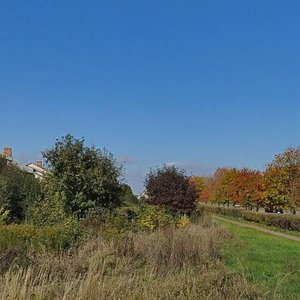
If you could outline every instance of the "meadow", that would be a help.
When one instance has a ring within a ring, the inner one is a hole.
[[[153,231],[143,231],[135,232],[128,230],[121,233],[112,235],[109,230],[106,234],[100,230],[95,236],[95,227],[91,236],[86,235],[81,243],[66,250],[46,249],[42,250],[30,247],[20,250],[16,248],[1,252],[0,261],[2,265],[0,280],[1,295],[0,299],[144,299],[264,299],[263,289],[258,285],[250,283],[244,275],[229,269],[225,264],[226,260],[222,253],[224,241],[228,240],[229,236],[227,231],[214,225],[208,217],[180,228],[173,226],[159,228]],[[5,266],[4,262],[8,260],[11,256],[10,264]]]

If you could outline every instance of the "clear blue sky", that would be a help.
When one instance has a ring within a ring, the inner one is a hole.
[[[300,1],[252,1],[199,1],[156,0],[60,1],[27,1],[1,0],[0,5],[0,147],[13,146],[16,157],[23,161],[37,158],[41,150],[51,146],[58,137],[70,133],[77,137],[85,137],[88,144],[109,148],[120,161],[126,161],[126,179],[134,188],[135,192],[141,192],[145,173],[152,167],[168,162],[173,162],[195,174],[208,174],[218,166],[246,166],[262,169],[279,152],[290,146],[300,145]]]

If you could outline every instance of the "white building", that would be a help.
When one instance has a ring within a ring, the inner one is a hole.
[[[28,168],[32,171],[35,177],[36,178],[41,179],[46,175],[47,171],[44,167],[43,169],[43,164],[40,160],[35,163],[31,163],[26,166]]]

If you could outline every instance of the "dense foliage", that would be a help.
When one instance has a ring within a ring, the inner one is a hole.
[[[238,204],[242,205],[247,208],[251,208],[255,207],[257,211],[263,204],[263,198],[264,194],[263,193],[264,189],[263,182],[263,175],[258,171],[245,168],[236,171],[232,184],[231,191],[231,196],[233,201]]]
[[[294,210],[295,210],[296,206],[300,204],[300,148],[288,148],[284,153],[277,155],[273,161],[269,165],[265,173],[265,188],[266,186],[265,197],[266,201],[271,204],[273,203],[278,206],[288,206]]]
[[[121,203],[126,204],[137,203],[138,201],[137,197],[134,194],[131,187],[127,184],[123,183],[121,186],[120,199]]]
[[[7,165],[6,160],[0,155],[0,210],[2,210],[1,216],[4,215],[4,211],[7,216],[6,221],[12,222],[13,221],[17,222],[25,220],[28,215],[28,212],[34,204],[35,200],[40,198],[41,194],[41,190],[40,181],[31,174],[29,174],[21,169],[14,165]]]
[[[190,213],[194,210],[195,206],[195,202],[197,198],[197,193],[196,189],[194,185],[190,184],[189,179],[183,171],[178,169],[174,166],[165,165],[161,168],[157,168],[156,170],[152,170],[147,176],[145,181],[145,185],[147,192],[148,199],[147,200],[149,203],[157,205],[168,208],[176,212],[183,213]]]
[[[255,208],[257,210],[262,207],[269,211],[277,211],[290,210],[296,214],[296,208],[300,203],[300,148],[289,148],[283,153],[275,156],[274,160],[269,164],[264,172],[249,169],[249,168],[238,169],[232,168],[219,168],[212,177],[193,179],[193,182],[204,182],[198,197],[199,201],[204,202],[209,202],[221,204],[228,204],[239,205],[251,210]]]
[[[52,149],[46,150],[43,154],[50,172],[45,181],[47,188],[48,197],[58,197],[62,202],[66,213],[75,215],[78,217],[84,217],[88,211],[92,210],[96,211],[102,208],[110,209],[119,205],[121,188],[120,184],[121,168],[116,162],[111,153],[104,149],[103,150],[92,147],[88,147],[84,145],[84,139],[79,140],[69,135],[57,140]]]

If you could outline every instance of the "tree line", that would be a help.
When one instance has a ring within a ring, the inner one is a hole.
[[[5,218],[7,222],[28,222],[38,224],[54,224],[65,222],[68,218],[81,219],[100,215],[104,213],[111,212],[116,208],[129,203],[138,203],[137,198],[133,193],[129,185],[123,182],[123,168],[108,150],[85,145],[84,139],[77,139],[69,134],[55,141],[54,147],[46,150],[42,153],[48,172],[44,179],[40,180],[13,165],[7,165],[5,158],[0,156],[0,221]],[[246,168],[241,169],[233,168],[219,168],[211,177],[187,176],[185,171],[172,166],[165,166],[150,171],[147,175],[145,181],[146,196],[143,202],[162,207],[179,214],[190,214],[195,210],[198,201],[229,205],[241,205],[248,209],[258,209],[262,207],[270,211],[284,209],[289,209],[296,213],[296,208],[300,203],[300,148],[289,148],[283,153],[276,156],[263,172]]]
[[[238,169],[236,168],[218,168],[212,176],[208,177],[191,177],[190,182],[196,187],[198,194],[198,200],[202,202],[208,202],[226,205],[241,205],[250,210],[254,209],[265,208],[266,211],[277,211],[290,210],[296,214],[296,207],[300,205],[300,147],[295,148],[290,148],[280,154],[276,155],[272,162],[268,164],[264,172],[247,168]]]

